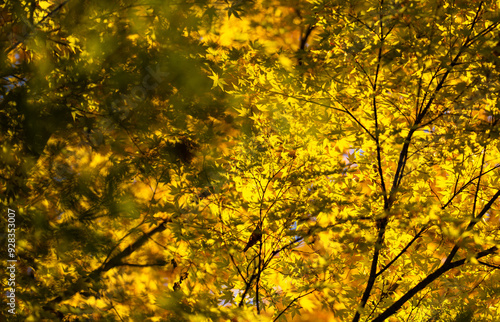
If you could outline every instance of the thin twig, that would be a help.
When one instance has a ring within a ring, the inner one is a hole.
[[[283,309],[275,319],[273,319],[273,322],[277,321],[286,311],[287,310],[299,299],[308,295],[312,293],[317,290],[313,289],[315,290],[313,290],[302,295],[300,295],[295,298],[288,304],[286,308]]]

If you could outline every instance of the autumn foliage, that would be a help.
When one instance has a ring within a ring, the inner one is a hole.
[[[500,12],[497,1],[336,0],[114,1],[13,0],[0,2],[0,186],[2,243],[7,244],[7,208],[16,210],[16,317],[8,313],[5,295],[0,320],[39,321],[478,321],[495,321],[500,315],[500,99]],[[2,269],[2,285],[6,291],[9,271]]]

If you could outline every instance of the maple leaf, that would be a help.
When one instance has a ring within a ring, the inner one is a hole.
[[[222,91],[223,89],[224,91],[224,85],[228,85],[227,84],[224,80],[224,79],[219,77],[219,75],[212,71],[212,76],[207,76],[214,81],[213,82],[212,88],[216,87],[220,87]]]

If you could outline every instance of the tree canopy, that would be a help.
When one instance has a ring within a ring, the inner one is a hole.
[[[15,316],[8,312],[6,296],[0,316],[8,320],[121,321],[437,321],[492,321],[500,317],[500,121],[500,12],[497,1],[337,0],[207,0],[187,1],[131,0],[109,1],[61,0],[6,0],[0,2],[0,161],[2,244],[12,243],[7,231],[10,211],[15,212]],[[9,270],[2,269],[2,285],[8,293]]]

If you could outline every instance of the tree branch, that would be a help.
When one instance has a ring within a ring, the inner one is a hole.
[[[123,259],[131,255],[135,251],[141,247],[147,242],[149,238],[158,233],[162,232],[168,227],[165,225],[173,220],[170,218],[164,220],[154,229],[138,238],[135,242],[131,244],[119,253],[114,256],[108,261],[103,263],[100,268],[96,271],[105,272],[121,264]]]
[[[75,282],[64,292],[60,295],[46,303],[43,307],[43,310],[54,311],[53,307],[58,303],[71,297],[83,289],[89,281],[98,279],[102,273],[118,266],[129,265],[122,262],[122,260],[130,255],[146,243],[146,241],[154,235],[163,231],[166,229],[166,224],[173,220],[169,218],[164,220],[154,229],[138,238],[137,240],[122,251],[116,255],[112,257],[109,261],[105,261],[101,266],[85,276],[81,277]]]
[[[229,254],[230,258],[232,262],[236,268],[238,272],[238,273],[243,280],[245,284],[247,284],[247,280],[246,279],[243,275],[241,271],[237,265],[236,264],[233,256],[231,255],[233,254]]]
[[[316,290],[312,290],[312,291],[306,293],[302,295],[300,295],[293,299],[287,306],[287,307],[282,310],[277,317],[273,319],[273,322],[277,321],[293,304],[295,302],[299,299],[308,295],[314,292]]]
[[[309,24],[304,34],[301,31],[300,46],[298,52],[298,64],[300,65],[304,64],[302,62],[302,52],[306,51],[305,50],[305,46],[310,35],[314,29],[315,27]]]
[[[445,262],[442,266],[432,273],[425,278],[411,289],[382,313],[378,317],[373,320],[373,322],[379,322],[383,321],[389,317],[394,314],[409,300],[416,294],[422,290],[428,285],[438,278],[447,271],[465,264],[466,259],[462,259],[454,262],[447,263]],[[495,246],[488,249],[478,253],[474,257],[478,259],[494,253],[498,251],[498,248]]]
[[[471,220],[465,231],[469,231],[473,229],[473,228],[482,218],[491,207],[496,200],[500,197],[500,188],[496,193],[488,202],[483,208],[479,214]],[[445,264],[450,263],[460,248],[461,247],[457,244],[456,244],[451,251],[447,258],[445,262]]]
[[[246,295],[250,289],[252,285],[253,280],[256,278],[257,274],[253,273],[255,274],[252,274],[249,280],[246,284],[246,286],[243,294],[239,304],[238,303],[238,307],[241,307],[243,305]],[[254,270],[255,272],[255,269]]]
[[[381,156],[381,147],[379,138],[380,136],[378,123],[377,102],[377,85],[380,69],[382,57],[382,49],[384,41],[383,22],[382,8],[383,4],[383,0],[381,0],[379,10],[380,36],[380,46],[378,52],[377,65],[374,79],[372,87],[373,95],[373,107],[375,126],[375,138],[377,153],[377,162],[378,174],[380,178],[384,202],[384,211],[388,211],[391,206],[390,198],[388,197],[382,169]],[[361,299],[360,307],[364,308],[370,296],[377,277],[378,277],[377,272],[378,262],[386,228],[388,223],[388,218],[386,217],[377,220],[377,226],[378,232],[376,241],[374,247],[374,251],[371,264],[370,272],[366,286]],[[357,309],[352,321],[355,322],[359,321],[360,317],[360,311]]]
[[[116,267],[122,266],[139,267],[147,267],[160,266],[164,266],[168,264],[168,262],[163,260],[155,263],[144,264],[126,263],[122,263],[115,266]]]
[[[69,2],[69,0],[66,0],[60,4],[54,9],[49,13],[42,18],[33,28],[35,28],[42,24],[47,18],[51,17],[61,9],[65,4]],[[7,55],[24,41],[27,37],[28,33],[27,33],[23,35],[23,38],[25,39],[19,40],[8,48],[5,52],[5,55]]]
[[[487,263],[482,261],[477,261],[481,264],[494,269],[500,269],[500,266]]]
[[[304,34],[302,36],[301,34],[300,45],[300,50],[304,50],[308,39],[312,32],[315,28],[315,26],[309,25],[308,26]]]
[[[377,273],[376,276],[378,276],[384,273],[400,256],[405,253],[412,244],[423,234],[428,227],[429,226],[424,226],[407,245],[400,251],[398,255],[394,258]]]
[[[441,208],[441,209],[445,209],[452,202],[454,198],[458,195],[468,186],[475,180],[481,177],[479,175],[471,179],[457,191],[455,191],[453,195]],[[500,165],[497,165],[495,166],[489,170],[483,173],[482,175],[484,175],[499,168],[500,168]],[[458,183],[458,178],[455,186],[455,188]]]

